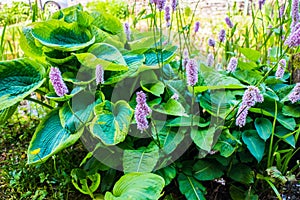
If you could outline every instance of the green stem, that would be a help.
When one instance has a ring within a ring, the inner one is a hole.
[[[53,109],[53,107],[43,102],[36,99],[30,97],[26,97],[25,99],[33,102],[41,105],[50,109]]]
[[[277,108],[277,104],[276,100],[274,101],[275,105],[275,110],[273,123],[271,136],[270,140],[269,149],[268,156],[268,160],[267,164],[268,168],[272,166],[273,161],[272,157],[273,153],[272,149],[273,147],[273,142],[275,133],[275,129],[277,117],[278,112]]]

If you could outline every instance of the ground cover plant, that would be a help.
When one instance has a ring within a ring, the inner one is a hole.
[[[189,12],[183,13],[180,1],[149,1],[148,7],[135,16],[128,15],[127,11],[110,13],[113,9],[102,9],[101,4],[91,4],[86,9],[79,5],[70,7],[53,14],[50,19],[38,20],[23,27],[19,43],[24,53],[24,57],[0,62],[0,124],[7,123],[24,100],[43,106],[45,114],[36,117],[41,119],[31,138],[26,155],[28,167],[23,166],[22,170],[9,172],[15,178],[10,182],[12,186],[26,184],[26,170],[38,170],[40,184],[30,186],[30,191],[16,191],[23,198],[45,198],[64,199],[68,197],[61,188],[72,186],[88,199],[234,199],[294,199],[299,195],[299,98],[299,71],[298,67],[299,35],[299,1],[258,1],[252,8],[250,25],[242,29],[230,14],[223,20],[218,33],[207,38],[205,52],[193,42],[201,30],[201,23],[194,18],[197,6]],[[135,29],[139,23],[145,23],[149,26],[143,32]],[[58,195],[49,197],[47,189],[58,191]],[[52,158],[54,167],[47,168]],[[38,189],[34,192],[34,187],[45,187]],[[45,167],[48,174],[43,173]],[[66,180],[62,184],[58,180]]]

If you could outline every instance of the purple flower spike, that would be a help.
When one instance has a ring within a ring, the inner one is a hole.
[[[199,30],[200,26],[200,22],[198,20],[197,22],[195,22],[194,31],[196,34]]]
[[[164,9],[166,2],[166,0],[157,0],[153,3],[155,3],[159,11],[162,11]]]
[[[259,0],[258,5],[259,3],[259,9],[261,10],[263,5],[265,4],[265,0]]]
[[[137,123],[137,127],[141,132],[145,130],[149,127],[147,119],[147,116],[151,114],[152,110],[149,107],[146,102],[146,94],[142,91],[136,93],[137,95],[136,100],[137,104],[135,110],[135,119]]]
[[[96,82],[97,86],[99,84],[103,84],[104,82],[104,71],[102,66],[101,65],[97,65],[96,68]]]
[[[294,103],[295,103],[300,100],[300,83],[297,83],[295,87],[294,87],[292,91],[289,95],[288,97],[291,102]]]
[[[248,114],[248,110],[249,108],[247,106],[243,105],[241,106],[240,106],[237,114],[236,123],[237,126],[241,127],[245,126],[246,122],[246,118]]]
[[[262,94],[261,96],[259,89],[257,87],[253,86],[248,86],[248,89],[244,92],[242,104],[247,106],[250,107],[254,106],[256,102],[262,103],[264,99],[263,96]]]
[[[283,77],[285,70],[286,65],[286,61],[285,59],[281,59],[279,62],[276,73],[275,74],[276,78],[278,79]]]
[[[209,53],[207,57],[207,66],[208,66],[212,67],[214,64],[214,55],[211,53]]]
[[[213,38],[209,38],[208,41],[208,45],[212,47],[215,47],[215,40]]]
[[[260,92],[258,88],[254,86],[248,86],[248,88],[244,93],[242,100],[242,103],[238,111],[236,122],[236,125],[240,127],[241,127],[245,126],[246,122],[246,118],[248,114],[248,110],[253,106],[254,106],[256,102],[262,103],[264,100],[263,96]]]
[[[284,14],[285,9],[285,5],[282,5],[279,10],[279,18],[282,18]]]
[[[292,4],[291,13],[292,22],[291,27],[294,27],[299,21],[299,0],[292,0]]]
[[[61,73],[59,69],[60,68],[53,67],[52,66],[50,70],[49,77],[50,79],[54,89],[57,95],[57,96],[61,97],[68,93],[68,89],[62,78]]]
[[[128,22],[125,22],[124,25],[124,33],[125,31],[127,41],[130,41],[131,39],[131,35],[130,26]]]
[[[227,67],[227,71],[232,72],[234,72],[236,70],[238,62],[237,58],[233,57],[232,57],[229,62],[228,66]]]
[[[300,23],[299,23],[293,28],[292,29],[292,30],[288,38],[286,39],[285,44],[286,45],[288,45],[290,47],[296,47],[300,45]]]
[[[170,8],[171,7],[167,6],[165,8],[165,15],[166,27],[170,27],[171,24],[170,23],[171,16],[170,13]]]
[[[224,29],[221,29],[220,33],[219,31],[219,40],[220,42],[224,42],[226,37],[226,31]]]
[[[190,59],[187,64],[186,67],[187,82],[189,86],[194,86],[198,81],[198,65],[196,60],[194,59]]]
[[[171,3],[172,10],[173,12],[176,11],[177,4],[177,0],[172,0]]]
[[[229,16],[225,17],[225,21],[229,28],[233,28],[233,25],[229,17],[227,17]]]

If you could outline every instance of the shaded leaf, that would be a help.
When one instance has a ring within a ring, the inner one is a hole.
[[[247,147],[250,152],[256,159],[259,163],[262,159],[264,154],[265,146],[265,142],[260,138],[255,130],[247,130],[242,133],[242,138],[244,142],[247,146]]]

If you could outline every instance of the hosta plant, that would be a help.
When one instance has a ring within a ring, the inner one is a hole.
[[[277,179],[283,183],[293,179],[292,173],[297,170],[297,165],[291,169],[290,161],[299,149],[297,145],[299,134],[298,124],[300,115],[295,106],[298,100],[299,86],[294,87],[289,81],[290,74],[284,66],[289,59],[287,51],[274,47],[270,50],[269,63],[264,63],[265,57],[262,52],[242,43],[227,41],[225,47],[227,53],[224,60],[228,66],[219,68],[200,59],[197,51],[191,51],[190,43],[192,18],[190,24],[184,26],[180,22],[179,4],[172,2],[172,16],[176,25],[176,34],[162,35],[163,24],[162,13],[165,6],[161,1],[149,4],[153,14],[149,17],[152,25],[150,32],[140,32],[130,29],[130,23],[122,24],[118,19],[103,11],[91,10],[87,13],[80,5],[62,10],[54,14],[50,20],[32,23],[24,28],[21,45],[26,57],[16,60],[0,62],[0,107],[1,123],[9,118],[22,100],[27,99],[47,107],[49,112],[36,129],[28,149],[28,164],[42,163],[58,152],[80,141],[89,152],[78,168],[73,169],[71,174],[74,187],[92,198],[117,199],[169,199],[177,191],[190,200],[206,198],[208,181],[227,185],[232,199],[258,199],[259,190],[264,189],[261,180],[266,181],[280,197],[275,185]],[[165,186],[176,189],[171,192],[162,193]],[[228,38],[233,41],[232,35],[236,30],[232,30]],[[210,48],[215,48],[215,43],[210,40]],[[284,68],[283,72],[276,72],[277,67]],[[38,98],[33,98],[32,93],[38,93]],[[174,42],[179,38],[179,46]]]

